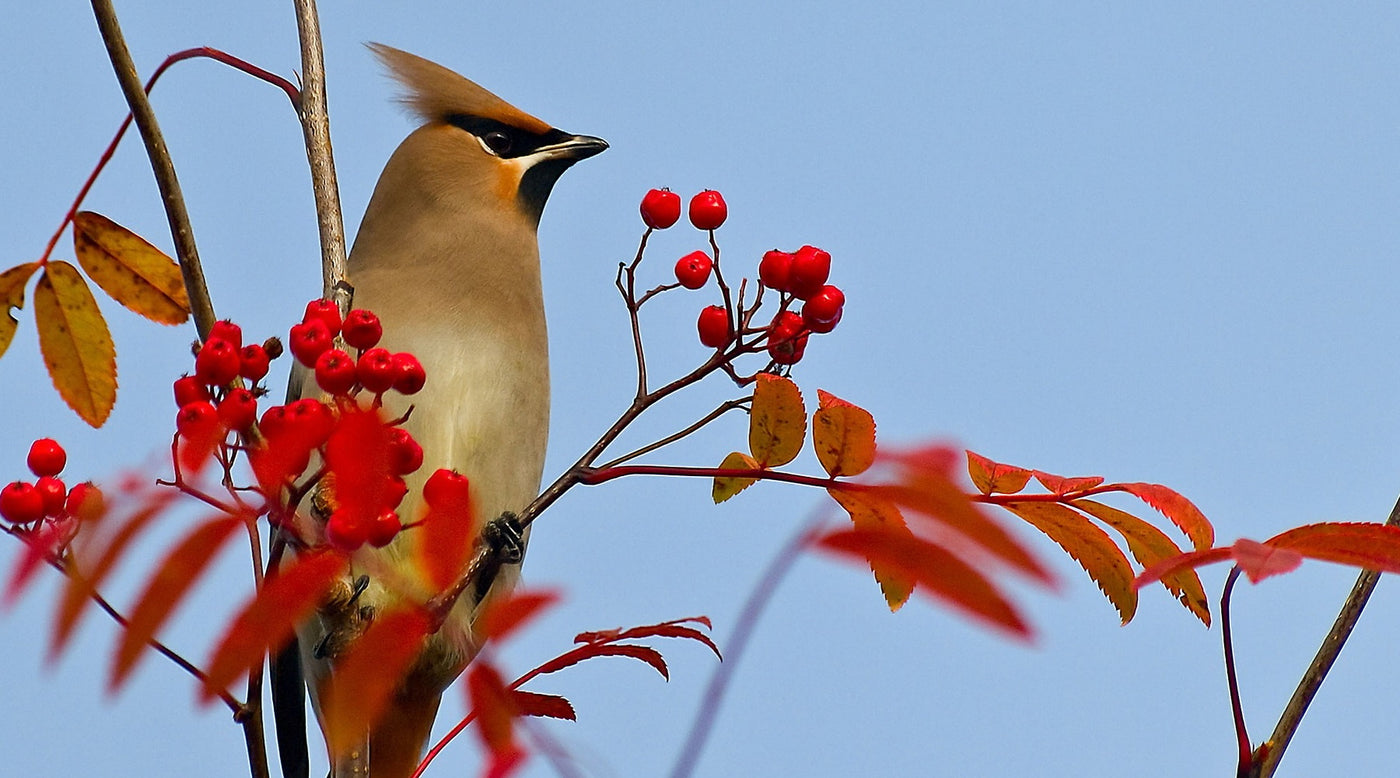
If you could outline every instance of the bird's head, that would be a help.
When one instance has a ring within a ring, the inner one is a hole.
[[[380,44],[368,45],[406,90],[403,102],[426,122],[404,142],[400,156],[410,168],[401,172],[431,196],[446,197],[470,181],[473,190],[493,192],[492,200],[504,208],[515,208],[535,225],[557,178],[573,163],[604,151],[609,145],[600,138],[566,133],[519,109],[471,81],[429,60]]]

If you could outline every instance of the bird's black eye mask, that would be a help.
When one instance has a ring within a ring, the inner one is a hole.
[[[545,146],[561,142],[569,138],[567,134],[555,128],[543,133],[532,133],[496,120],[458,114],[445,117],[446,122],[475,136],[490,153],[502,159],[510,159],[528,155]]]

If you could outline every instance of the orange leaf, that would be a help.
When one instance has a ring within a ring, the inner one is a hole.
[[[101,215],[93,212],[80,212],[74,215],[73,230],[76,257],[87,274],[112,298],[134,312],[160,324],[171,325],[183,323],[189,318],[190,306],[179,264],[141,237]]]
[[[891,501],[874,492],[833,489],[827,489],[830,496],[849,513],[855,529],[871,531],[886,530],[912,536],[897,506]],[[875,560],[870,560],[870,567],[891,611],[898,611],[907,601],[914,588],[914,581],[899,568],[877,564]]]
[[[999,628],[1025,641],[1031,637],[1030,627],[1006,598],[986,576],[946,549],[925,540],[884,531],[851,529],[831,531],[817,540],[819,546],[845,556],[902,570],[924,593],[939,599],[984,623]]]
[[[1047,535],[1078,562],[1118,611],[1124,625],[1134,617],[1137,604],[1136,591],[1133,587],[1134,575],[1127,558],[1107,534],[1082,515],[1059,503],[1035,501],[1015,501],[1001,505]]]
[[[1194,569],[1209,564],[1232,559],[1234,551],[1233,547],[1218,547],[1196,551],[1186,552],[1178,556],[1166,559],[1142,571],[1133,581],[1134,588],[1138,589],[1185,569]]]
[[[432,506],[422,519],[416,548],[421,567],[429,582],[436,590],[442,590],[455,583],[470,559],[481,525],[477,518],[473,490],[465,500],[447,499]]]
[[[109,691],[117,691],[129,675],[146,646],[164,624],[177,605],[206,570],[237,528],[244,526],[243,518],[225,516],[202,523],[189,532],[167,555],[164,561],[148,581],[129,616],[121,644],[115,654],[109,684]]]
[[[577,717],[574,709],[569,701],[562,696],[541,694],[520,690],[511,690],[511,700],[514,707],[523,716],[545,717],[575,721]]]
[[[714,480],[712,488],[712,500],[717,504],[724,502],[753,484],[758,480],[752,477],[722,476],[717,476]],[[722,462],[718,468],[726,470],[756,470],[761,469],[760,464],[751,457],[740,452],[731,452]]]
[[[806,435],[806,414],[801,395],[795,383],[786,378],[760,372],[757,377],[750,414],[749,446],[753,457],[764,468],[780,466],[791,462],[800,452]]]
[[[1181,550],[1166,534],[1146,521],[1113,507],[1088,499],[1073,500],[1074,507],[1111,526],[1123,536],[1134,558],[1145,568],[1182,554]],[[1183,569],[1161,578],[1163,585],[1189,610],[1208,627],[1211,622],[1209,605],[1199,578],[1193,570]]]
[[[973,483],[983,494],[1004,493],[1016,493],[1022,490],[1030,480],[1031,471],[1023,468],[997,463],[968,449],[966,455],[968,471]]]
[[[209,660],[203,699],[207,701],[262,661],[265,654],[279,650],[292,638],[296,624],[310,616],[323,600],[333,581],[345,568],[345,560],[333,552],[309,552],[297,557],[295,562],[268,576],[262,589],[246,604],[232,621]]]
[[[1331,522],[1305,525],[1284,532],[1264,542],[1267,546],[1295,551],[1309,558],[1350,565],[1370,570],[1395,573],[1400,571],[1400,527],[1379,524]]]
[[[11,314],[11,309],[22,309],[24,305],[24,290],[29,279],[39,266],[37,262],[31,262],[11,268],[0,274],[0,355],[3,355],[12,341],[18,326],[18,320]]]
[[[34,297],[36,323],[42,355],[55,387],[67,404],[90,426],[99,427],[105,422],[115,402],[117,390],[115,348],[106,323],[91,292],[76,269],[66,262],[50,262],[36,286]]]
[[[363,741],[366,733],[384,713],[392,696],[418,654],[431,626],[429,616],[418,610],[391,610],[378,613],[368,629],[356,640],[340,661],[326,686],[322,699],[322,712],[328,747],[333,755],[339,756]]]
[[[1133,494],[1164,515],[1186,534],[1197,550],[1210,548],[1214,541],[1214,530],[1211,524],[1196,506],[1183,496],[1169,488],[1158,484],[1140,483],[1119,483],[1107,487]]]
[[[870,412],[818,389],[819,408],[813,415],[813,445],[819,461],[831,477],[858,475],[870,468],[874,461],[876,452],[875,423]]]
[[[1063,495],[1073,492],[1091,489],[1104,483],[1104,478],[1099,476],[1077,477],[1064,477],[1036,470],[1032,472],[1036,479],[1050,492],[1057,495]]]
[[[516,629],[532,620],[546,609],[559,601],[562,595],[556,591],[547,590],[526,592],[517,591],[506,600],[493,600],[485,612],[478,617],[474,625],[474,630],[483,642],[488,639],[497,641],[505,639]]]
[[[343,511],[354,516],[350,523],[360,526],[370,526],[388,502],[387,490],[390,473],[390,438],[388,429],[377,411],[354,408],[343,411],[326,444],[326,465],[333,478],[336,512]]]
[[[1290,572],[1300,566],[1303,560],[1303,555],[1295,550],[1277,547],[1242,538],[1231,547],[1231,552],[1239,568],[1247,575],[1251,582],[1256,584],[1269,577]]]

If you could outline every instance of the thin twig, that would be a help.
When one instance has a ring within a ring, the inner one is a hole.
[[[1330,631],[1323,641],[1310,665],[1303,675],[1267,743],[1268,749],[1257,771],[1258,778],[1272,776],[1303,716],[1330,669],[1335,662],[1359,618],[1380,577],[1380,573],[1367,570],[1361,573],[1344,603]],[[1400,500],[1396,501],[1386,521],[1387,526],[1400,526]]]
[[[1245,724],[1238,684],[1236,666],[1233,649],[1230,609],[1231,598],[1234,586],[1241,572],[1240,567],[1236,566],[1231,569],[1224,585],[1220,601],[1223,652],[1227,676],[1227,682],[1232,708],[1232,716],[1237,738],[1238,753],[1237,762],[1237,778],[1245,778],[1252,766],[1252,746]]]
[[[745,407],[753,400],[751,395],[747,397],[728,401],[720,405],[704,417],[687,427],[673,434],[618,457],[598,467],[604,470],[615,467],[638,457],[643,456],[689,435],[710,423],[729,411]]]
[[[196,247],[190,221],[174,166],[154,113],[123,37],[111,0],[91,0],[93,11],[116,76],[142,138],[162,199],[198,333],[205,338],[216,319]]]

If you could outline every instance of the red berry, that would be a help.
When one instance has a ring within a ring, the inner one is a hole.
[[[727,206],[719,191],[706,190],[692,197],[689,206],[689,217],[692,224],[697,228],[703,230],[714,230],[723,224],[727,216]]]
[[[40,493],[43,500],[44,512],[45,516],[57,516],[63,511],[67,494],[66,485],[59,478],[52,476],[43,476],[36,481],[35,488]]]
[[[388,509],[395,509],[400,505],[407,494],[408,490],[407,484],[401,476],[391,476],[388,480],[386,488],[386,499],[385,504]]]
[[[382,335],[382,326],[377,316],[368,310],[360,309],[353,309],[346,316],[342,326],[342,336],[348,346],[361,350],[372,348],[377,345]]]
[[[640,209],[643,221],[649,228],[658,229],[666,229],[673,225],[679,220],[681,208],[681,197],[668,189],[650,189],[642,199]]]
[[[319,387],[324,391],[334,396],[346,396],[356,384],[356,362],[346,352],[339,349],[330,349],[320,355],[315,364],[315,378]]]
[[[192,402],[211,400],[211,396],[205,383],[196,377],[186,375],[176,380],[173,385],[175,399],[177,407],[182,407]]]
[[[707,347],[719,349],[727,346],[732,340],[732,333],[729,316],[725,308],[717,305],[712,305],[701,310],[697,324],[700,342]]]
[[[400,352],[392,355],[391,359],[394,373],[393,389],[403,395],[414,395],[424,387],[426,379],[425,371],[419,360],[412,353]]]
[[[793,261],[793,254],[775,249],[766,252],[761,259],[758,272],[761,282],[769,288],[782,292],[789,292],[791,288],[791,279],[790,275]]]
[[[205,340],[224,340],[233,345],[235,349],[242,349],[242,329],[230,320],[222,320],[216,322],[212,325],[208,336]]]
[[[251,344],[242,348],[240,352],[240,365],[239,374],[243,377],[255,382],[259,381],[267,375],[270,365],[270,356],[262,344]]]
[[[241,360],[238,348],[227,340],[211,338],[204,343],[195,359],[195,376],[201,381],[210,386],[225,386],[238,376],[241,365]]]
[[[332,338],[341,332],[342,320],[338,306],[333,301],[318,299],[308,303],[304,312],[303,322],[308,322],[312,320],[319,320],[324,323]]]
[[[423,488],[424,501],[431,508],[446,510],[465,510],[469,506],[470,492],[470,482],[466,476],[455,471],[446,469],[438,469],[429,476]]]
[[[249,389],[237,388],[229,391],[218,404],[216,409],[221,422],[228,429],[241,432],[252,426],[257,419],[257,398]]]
[[[825,284],[819,292],[808,298],[802,308],[802,318],[808,329],[820,333],[830,332],[841,318],[845,301],[844,295],[839,288]]]
[[[333,344],[333,335],[323,320],[315,318],[293,326],[290,331],[288,342],[288,348],[297,360],[308,367],[313,367],[320,355],[331,348]]]
[[[790,275],[791,293],[800,299],[806,300],[821,290],[829,277],[831,258],[829,252],[810,246],[804,246],[794,254]]]
[[[43,518],[45,514],[45,504],[44,497],[34,484],[17,480],[0,489],[0,516],[14,524],[26,524]]]
[[[279,437],[288,427],[288,411],[286,406],[280,405],[270,407],[264,411],[259,421],[259,431],[267,438]]]
[[[769,340],[767,349],[771,359],[778,364],[789,365],[797,363],[802,357],[805,351],[808,335],[804,328],[802,317],[791,311],[783,311],[775,317],[769,331]]]
[[[352,552],[364,544],[368,538],[370,526],[359,511],[337,510],[328,518],[325,529],[327,541],[334,547],[345,552]]]
[[[403,527],[399,517],[393,510],[385,510],[376,515],[369,525],[367,533],[367,541],[374,547],[381,548],[391,543]]]
[[[203,441],[217,434],[220,429],[220,421],[218,411],[210,401],[196,401],[182,407],[177,414],[176,425],[179,434],[187,439]]]
[[[49,438],[37,439],[32,443],[27,456],[27,464],[32,473],[37,476],[54,476],[59,474],[66,464],[66,453],[62,446],[54,440]]]
[[[698,289],[703,287],[709,278],[713,264],[712,260],[705,252],[697,250],[680,258],[677,262],[675,268],[675,275],[680,284],[689,289]]]
[[[90,482],[85,482],[76,485],[69,490],[64,507],[64,511],[71,516],[83,521],[90,521],[100,516],[105,509],[105,501],[99,488]]]
[[[364,352],[360,357],[356,365],[356,375],[359,382],[366,390],[374,394],[380,394],[389,389],[393,386],[397,377],[394,363],[393,356],[386,348],[373,348]]]
[[[302,441],[314,448],[322,445],[328,440],[336,425],[336,417],[327,405],[314,398],[304,398],[287,405],[286,417],[288,430],[300,436]]]
[[[406,475],[417,471],[423,464],[423,451],[421,446],[406,429],[396,427],[389,430],[389,454],[391,471],[398,475]]]

